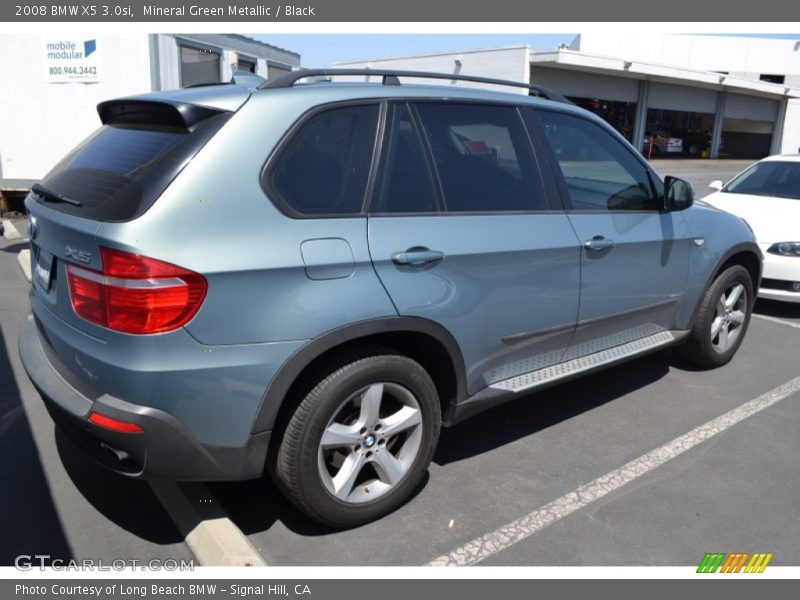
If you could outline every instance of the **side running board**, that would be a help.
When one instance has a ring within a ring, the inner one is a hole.
[[[655,334],[598,352],[499,381],[488,386],[493,390],[516,393],[531,390],[564,379],[573,377],[579,374],[597,369],[674,343],[680,339],[683,332],[663,331]]]

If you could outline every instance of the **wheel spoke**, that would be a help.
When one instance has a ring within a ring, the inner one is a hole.
[[[725,300],[725,306],[727,310],[732,310],[736,305],[741,295],[744,290],[744,286],[741,284],[736,284],[727,296]]]
[[[713,321],[711,327],[711,338],[712,340],[716,339],[722,328],[724,321],[723,317],[721,315],[717,315]]]
[[[716,316],[722,316],[725,314],[726,310],[725,296],[724,294],[720,296],[717,305],[716,312]]]
[[[729,318],[731,322],[741,326],[744,322],[745,318],[745,313],[739,310],[737,310],[730,313]]]
[[[364,465],[365,461],[364,454],[353,452],[348,455],[335,477],[332,478],[335,496],[345,501],[351,493],[356,480]]]
[[[726,351],[728,347],[730,335],[729,326],[730,325],[726,324],[720,329],[719,340],[718,345],[721,351]]]
[[[369,386],[362,396],[360,409],[359,424],[363,427],[371,428],[378,422],[384,387],[382,383],[377,383]]]
[[[401,479],[404,474],[405,470],[403,466],[398,459],[393,456],[389,451],[385,449],[374,454],[372,464],[380,480],[385,483],[390,485],[394,485]]]
[[[332,423],[323,433],[320,444],[322,448],[326,449],[349,446],[353,446],[360,442],[359,430],[359,426],[348,426],[338,423]]]
[[[421,415],[420,410],[404,405],[401,409],[385,418],[380,420],[382,435],[387,438],[421,424]]]

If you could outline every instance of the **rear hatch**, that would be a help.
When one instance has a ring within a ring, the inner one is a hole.
[[[105,339],[110,332],[78,316],[73,308],[67,283],[66,265],[97,272],[102,271],[101,250],[95,234],[104,222],[123,222],[135,219],[150,208],[184,167],[250,96],[247,90],[234,86],[226,86],[213,90],[191,90],[108,101],[97,106],[102,126],[60,161],[31,192],[25,201],[31,224],[32,298],[33,310],[44,308],[71,326],[97,338]],[[70,351],[62,347],[57,354]],[[69,364],[71,357],[61,356]],[[47,328],[39,319],[40,328]]]

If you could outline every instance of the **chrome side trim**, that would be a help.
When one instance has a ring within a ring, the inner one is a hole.
[[[576,328],[576,321],[564,324],[536,330],[512,334],[502,337],[501,340],[504,344],[515,344],[522,341],[536,338],[548,336],[570,330]]]
[[[580,329],[607,320],[613,320],[642,313],[676,304],[680,301],[680,296],[675,296],[657,302],[593,318],[542,329],[517,333],[508,335],[501,338],[501,341],[505,344],[514,344],[520,341],[542,337],[576,328]]]

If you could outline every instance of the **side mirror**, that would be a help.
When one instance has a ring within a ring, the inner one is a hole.
[[[715,180],[710,183],[708,187],[717,191],[721,190],[724,184],[722,180]]]
[[[684,210],[690,207],[694,202],[695,197],[693,185],[689,181],[679,178],[671,176],[666,176],[664,180],[664,210],[668,212]]]

